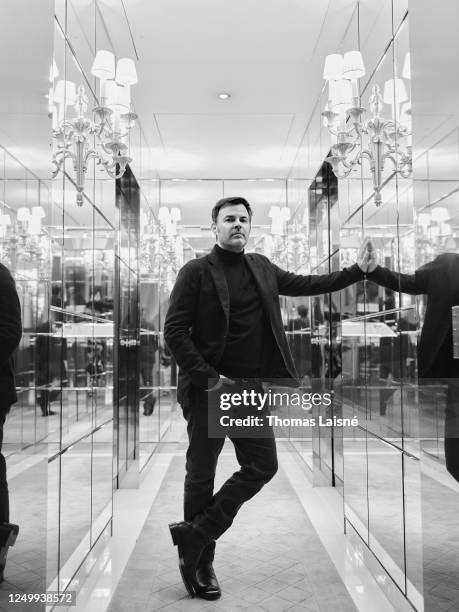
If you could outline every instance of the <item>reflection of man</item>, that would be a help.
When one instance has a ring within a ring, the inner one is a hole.
[[[5,458],[1,452],[3,437],[3,426],[11,405],[17,401],[15,386],[14,373],[13,353],[18,346],[22,333],[20,305],[14,281],[6,267],[0,264],[0,582],[2,582],[8,549],[15,542],[19,529],[18,525],[9,523],[9,495],[8,490]]]
[[[304,296],[339,290],[363,278],[362,270],[356,265],[346,270],[325,275],[301,276],[282,270],[261,254],[244,254],[251,228],[252,209],[244,198],[235,197],[219,200],[212,210],[212,227],[217,243],[210,254],[187,263],[180,271],[172,293],[165,324],[165,339],[180,368],[178,384],[178,399],[186,419],[189,442],[186,464],[184,511],[185,522],[170,524],[173,541],[178,547],[182,577],[190,595],[215,600],[222,594],[212,567],[216,539],[230,527],[241,505],[252,497],[273,477],[277,470],[276,446],[272,429],[268,429],[265,438],[241,438],[230,436],[241,468],[213,495],[216,462],[224,444],[224,438],[209,438],[207,418],[208,391],[230,390],[234,379],[288,379],[294,387],[299,384],[283,327],[278,295]]]
[[[140,326],[140,348],[139,371],[141,385],[145,388],[143,397],[144,405],[143,415],[149,416],[153,414],[156,401],[159,396],[159,388],[160,384],[159,373],[159,368],[156,364],[156,356],[159,346],[158,339],[154,325],[144,317],[142,308]]]
[[[52,309],[49,313],[49,320],[44,322],[37,327],[37,336],[35,344],[36,366],[36,383],[39,388],[37,401],[41,409],[42,416],[45,417],[56,414],[51,408],[52,402],[58,401],[61,396],[61,385],[66,380],[67,374],[67,342],[65,338],[54,336],[58,329],[56,322],[56,314]]]
[[[441,379],[448,386],[445,427],[445,455],[447,471],[459,482],[459,405],[459,361],[453,358],[452,306],[459,305],[459,255],[451,253],[441,254],[432,261],[417,269],[414,274],[399,274],[377,265],[370,242],[368,260],[370,264],[368,279],[391,290],[414,295],[427,294],[427,304],[424,322],[418,347],[418,374],[420,379]]]
[[[311,345],[310,328],[308,318],[308,307],[303,304],[299,304],[296,308],[298,317],[289,321],[287,327],[287,331],[292,332],[289,336],[289,345],[294,361],[295,366],[300,379],[311,374]]]

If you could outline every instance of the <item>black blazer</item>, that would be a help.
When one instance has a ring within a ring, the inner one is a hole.
[[[203,389],[208,388],[210,380],[218,378],[217,366],[222,356],[228,331],[230,309],[229,294],[225,275],[214,249],[210,254],[190,261],[181,268],[170,297],[170,303],[165,322],[164,333],[165,340],[180,369],[178,380],[178,401],[183,405],[189,397],[190,384]],[[283,326],[278,295],[299,296],[309,296],[340,290],[364,278],[364,274],[356,264],[347,269],[329,274],[303,276],[285,271],[273,264],[263,255],[250,253],[245,255],[245,260],[253,275],[278,348],[278,360],[274,359],[269,377],[275,379],[288,379],[292,385],[297,384],[297,375]]]
[[[422,294],[427,294],[427,304],[421,336],[418,348],[418,377],[429,378],[447,377],[452,368],[459,366],[459,361],[453,361],[452,348],[452,318],[451,307],[459,304],[459,255],[451,253],[443,253],[430,262],[417,269],[414,274],[401,274],[379,266],[371,273],[367,274],[368,279],[394,291],[415,295]]]
[[[8,269],[2,264],[0,264],[0,411],[8,411],[11,404],[17,401],[14,376],[14,369],[13,354],[18,345],[22,335],[21,314],[20,304],[16,290],[15,283]]]

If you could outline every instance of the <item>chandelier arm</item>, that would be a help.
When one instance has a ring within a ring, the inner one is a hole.
[[[360,153],[359,155],[360,159],[365,158],[371,163],[373,160],[373,155],[371,151],[367,149],[363,149]]]
[[[367,133],[365,125],[359,122],[355,122],[353,126],[358,137],[361,137],[362,135]]]
[[[125,171],[125,168],[118,172],[114,172],[110,169],[114,167],[115,167],[117,163],[116,158],[110,165],[110,162],[101,158],[99,158],[99,163],[103,165],[106,171],[111,178],[117,179],[122,177]]]
[[[100,156],[98,152],[94,149],[90,149],[90,150],[86,152],[85,157],[85,163],[86,163],[91,159],[100,159]]]
[[[64,163],[66,158],[70,158],[75,162],[75,155],[66,148],[62,149],[55,154],[51,164],[55,165],[56,169],[52,171],[52,178],[55,178],[61,169]]]

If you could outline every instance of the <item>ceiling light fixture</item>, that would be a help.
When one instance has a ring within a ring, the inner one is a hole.
[[[365,157],[368,161],[372,173],[376,207],[381,205],[382,175],[387,158],[391,161],[396,171],[405,179],[412,175],[411,121],[407,91],[403,79],[395,77],[385,83],[383,96],[378,85],[373,85],[369,102],[372,117],[363,122],[362,115],[367,111],[361,105],[357,81],[365,75],[365,68],[361,54],[357,51],[350,51],[343,55],[333,54],[326,57],[323,76],[328,83],[329,94],[328,101],[322,114],[326,128],[337,140],[331,147],[331,155],[326,158],[338,180],[346,178],[350,173]],[[384,103],[392,106],[392,118],[386,119],[381,116]],[[402,103],[408,104],[400,115],[399,110]],[[362,141],[364,135],[369,145],[365,149]],[[406,145],[402,148],[399,142],[406,138]],[[348,127],[348,114],[350,119],[350,127]]]
[[[131,109],[130,86],[137,82],[137,76],[133,60],[121,57],[115,68],[115,56],[110,51],[98,50],[90,72],[100,80],[100,105],[93,109],[95,120],[87,118],[88,100],[83,84],[76,87],[72,81],[58,80],[52,95],[53,136],[57,144],[53,159],[53,178],[63,169],[67,157],[72,160],[76,177],[77,205],[82,206],[86,172],[89,160],[93,158],[104,167],[109,176],[116,179],[121,177],[132,160],[128,155],[128,145],[123,141],[135,124],[137,116]],[[70,119],[66,117],[67,106],[74,106],[74,118]],[[99,146],[93,147],[90,143],[95,135]]]
[[[222,92],[218,94],[218,98],[222,100],[226,100],[230,98],[231,96],[231,94],[226,92]]]

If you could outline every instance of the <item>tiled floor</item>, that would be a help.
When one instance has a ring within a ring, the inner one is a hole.
[[[241,610],[279,612],[286,610],[323,611],[352,611],[356,609],[331,560],[327,554],[282,469],[270,483],[252,500],[243,506],[231,529],[218,541],[215,567],[224,595],[217,603],[189,599],[178,572],[176,550],[172,545],[167,525],[172,520],[180,518],[184,470],[183,457],[175,456],[172,461],[109,608],[109,612],[157,610],[214,610],[231,611]],[[228,476],[237,468],[232,451],[230,447],[220,458],[219,481]]]

